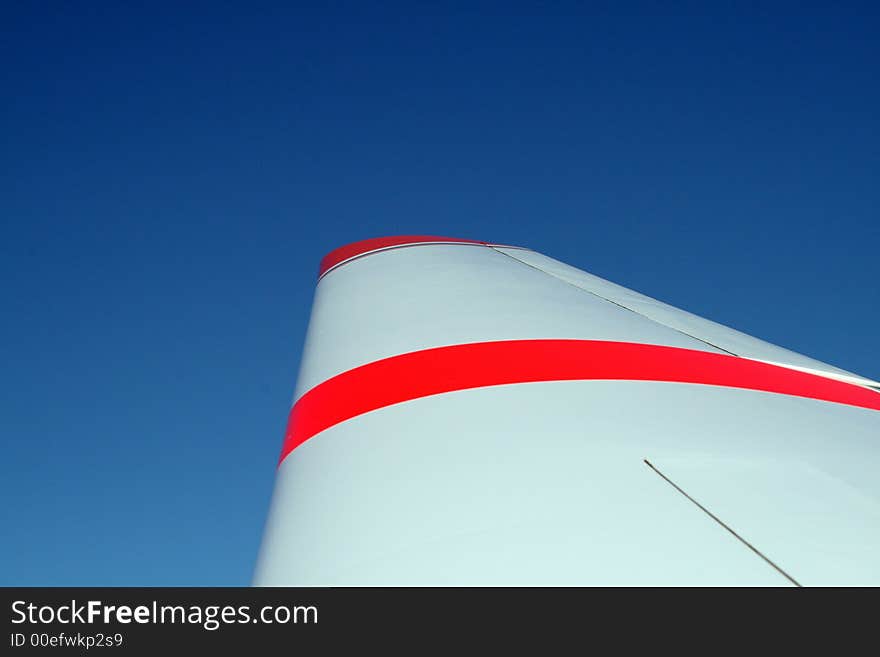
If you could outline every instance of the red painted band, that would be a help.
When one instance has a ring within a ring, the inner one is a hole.
[[[342,373],[316,386],[300,398],[291,410],[281,456],[281,461],[296,447],[325,429],[364,413],[402,402],[441,393],[495,385],[547,381],[584,380],[619,380],[673,382],[722,386],[790,395],[880,410],[880,394],[864,387],[770,364],[729,355],[674,347],[622,342],[581,340],[518,340],[467,344],[429,349],[386,358]]]
[[[368,239],[345,245],[330,252],[321,261],[319,271],[319,278],[325,274],[328,270],[348,259],[374,251],[395,246],[436,242],[474,244],[486,244],[488,243],[474,240],[435,236],[413,235],[403,235]]]

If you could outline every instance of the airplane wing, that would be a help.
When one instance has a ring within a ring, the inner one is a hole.
[[[253,583],[260,585],[812,585],[880,584],[880,390],[880,383],[825,364],[691,314],[524,248],[443,237],[404,236],[369,240],[339,248],[323,259],[273,496]]]

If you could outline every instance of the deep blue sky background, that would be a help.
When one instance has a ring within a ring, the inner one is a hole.
[[[327,250],[357,239],[399,233],[435,233],[525,245],[704,316],[864,375],[879,378],[880,274],[880,22],[876,5],[840,5],[830,9],[770,3],[454,3],[209,4],[131,7],[110,3],[6,3],[0,11],[3,133],[0,145],[0,349],[2,417],[0,584],[231,585],[249,583],[266,513],[319,260]]]

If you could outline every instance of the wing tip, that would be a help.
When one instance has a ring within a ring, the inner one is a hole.
[[[429,235],[398,235],[365,239],[341,246],[327,253],[320,262],[318,277],[321,277],[335,267],[355,258],[372,252],[394,247],[428,243],[457,243],[481,245],[486,245],[490,243],[477,240]]]

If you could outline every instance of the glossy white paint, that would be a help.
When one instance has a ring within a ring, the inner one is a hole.
[[[352,260],[322,276],[317,288],[296,388],[296,399],[319,383],[339,373],[382,358],[438,346],[509,339],[554,338],[618,340],[675,346],[720,352],[705,343],[633,313],[521,263],[488,247],[477,245],[422,245],[384,250]]]

